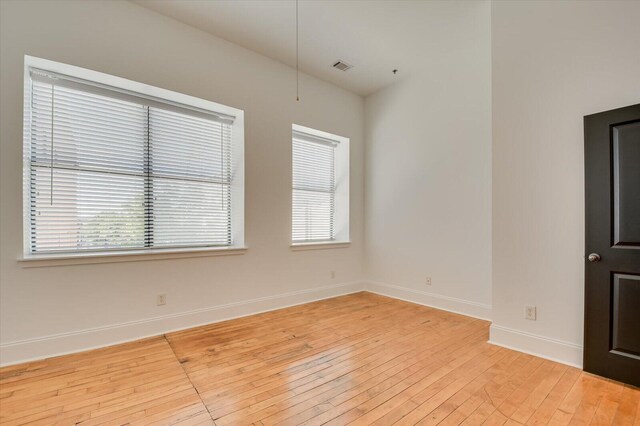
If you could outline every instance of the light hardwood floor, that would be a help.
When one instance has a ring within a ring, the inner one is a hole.
[[[90,425],[99,424],[270,425],[419,424],[462,425],[640,425],[640,390],[581,372],[568,366],[487,344],[489,322],[475,319],[368,293],[358,293],[88,352],[0,369],[0,422],[4,425],[33,424]]]

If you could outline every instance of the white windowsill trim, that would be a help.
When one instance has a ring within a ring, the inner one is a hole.
[[[204,247],[200,248],[168,249],[136,250],[124,252],[101,252],[40,255],[24,256],[17,259],[25,267],[38,267],[61,266],[81,264],[91,264],[144,261],[187,258],[229,255],[239,255],[243,254],[247,251],[247,247]]]
[[[348,248],[352,242],[348,241],[341,241],[343,242],[335,241],[329,241],[327,242],[322,242],[300,243],[292,243],[290,246],[292,251],[311,250],[325,249],[342,248]]]

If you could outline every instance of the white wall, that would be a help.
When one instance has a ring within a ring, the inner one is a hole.
[[[425,68],[364,100],[357,96],[303,74],[301,78],[302,102],[294,102],[294,73],[290,68],[125,1],[0,1],[0,235],[0,358],[5,363],[85,348],[360,289],[364,276],[370,290],[492,320],[491,341],[580,366],[582,346],[584,260],[583,115],[640,102],[640,58],[638,54],[640,2],[449,2],[457,13],[439,42],[447,44],[446,55],[426,58]],[[249,249],[245,255],[86,265],[28,268],[16,260],[21,252],[22,77],[24,53],[124,77],[243,109],[246,121],[246,239]],[[351,137],[351,248],[329,250],[289,251],[291,122]],[[538,321],[523,320],[525,303],[538,306]],[[169,304],[156,308],[155,295],[166,292]],[[432,286],[425,286],[425,277],[432,276]],[[366,123],[366,177],[364,140]]]
[[[493,3],[492,14],[493,178],[493,311],[492,341],[577,365],[582,365],[584,262],[584,217],[583,116],[640,102],[640,2],[585,2],[501,1]],[[525,304],[538,306],[538,318],[536,322],[524,320]]]
[[[295,103],[295,71],[283,65],[128,2],[112,1],[2,1],[0,14],[1,90],[0,136],[1,148],[0,341],[2,364],[95,346],[238,315],[361,289],[363,250],[363,98],[305,75],[301,75],[301,102]],[[88,68],[243,109],[245,113],[246,190],[246,242],[250,249],[244,255],[85,265],[27,268],[16,260],[21,253],[22,231],[21,189],[23,58],[25,54]],[[291,252],[290,247],[290,138],[292,122],[351,138],[351,244],[349,248]],[[157,307],[154,302],[158,292],[167,294],[167,306]],[[331,279],[330,270],[336,271],[336,279]]]
[[[457,7],[455,20],[451,19],[439,43],[445,43],[445,55],[429,58],[425,68],[366,99],[366,192],[365,201],[367,277],[370,282],[368,288],[382,293],[485,318],[490,318],[491,290],[491,173],[490,4],[486,2],[452,2],[448,7]],[[432,286],[425,285],[427,275],[432,278]]]

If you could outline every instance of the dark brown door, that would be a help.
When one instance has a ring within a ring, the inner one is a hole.
[[[584,370],[640,387],[640,104],[632,106],[586,116],[584,120],[585,142],[586,242],[585,261],[586,265]]]

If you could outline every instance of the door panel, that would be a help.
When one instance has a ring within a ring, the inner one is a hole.
[[[614,219],[614,237],[613,244],[617,247],[640,247],[640,197],[638,193],[638,185],[640,185],[640,120],[620,125],[612,126],[613,138],[613,161]]]
[[[585,323],[584,370],[640,387],[640,104],[585,117],[585,195],[586,215],[585,266]]]
[[[612,299],[613,303],[612,312],[611,331],[612,341],[611,350],[616,352],[621,355],[628,356],[636,358],[640,358],[640,330],[638,306],[634,301],[640,300],[640,276],[636,275],[613,274],[613,289]]]

